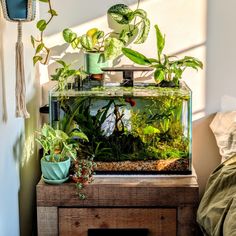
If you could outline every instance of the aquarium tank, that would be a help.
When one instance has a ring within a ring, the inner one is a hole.
[[[78,80],[73,83],[68,84],[68,90],[61,92],[55,87],[50,92],[50,122],[53,127],[69,132],[74,129],[82,131],[87,136],[89,141],[82,143],[82,147],[79,151],[79,158],[93,158],[96,163],[95,174],[191,174],[191,159],[192,155],[191,150],[191,143],[192,135],[191,124],[192,120],[191,101],[191,92],[187,85],[182,81],[179,88],[165,88],[159,87],[154,84],[135,84],[130,79],[128,84],[124,82],[120,84],[109,83],[105,84],[98,82],[94,83],[88,80],[80,81]],[[123,72],[124,77],[128,75]],[[125,72],[130,76],[130,72]]]

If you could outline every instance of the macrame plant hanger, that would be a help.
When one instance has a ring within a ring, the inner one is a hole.
[[[18,35],[15,50],[16,48],[16,56],[15,60],[16,72],[16,83],[15,87],[16,107],[16,117],[29,118],[29,114],[26,107],[26,101],[25,97],[26,89],[25,83],[24,60],[23,50],[22,33],[22,22],[28,22],[34,20],[35,16],[36,0],[0,0],[2,5],[4,18],[9,21],[13,22],[17,22]]]

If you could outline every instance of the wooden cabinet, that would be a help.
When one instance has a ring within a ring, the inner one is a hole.
[[[141,233],[136,235],[161,236],[189,236],[196,235],[196,211],[198,204],[198,185],[195,176],[167,177],[96,177],[93,183],[87,186],[84,191],[87,197],[85,200],[79,200],[74,183],[67,183],[60,185],[50,185],[46,184],[41,180],[37,186],[37,210],[38,232],[38,236],[59,235],[77,235],[81,236],[98,235],[105,235],[105,233],[99,234],[100,230],[116,230],[122,232],[126,230],[139,230],[146,233]],[[99,232],[94,234],[88,233],[88,230]],[[125,233],[120,233],[125,236]],[[126,235],[133,235],[131,233]]]

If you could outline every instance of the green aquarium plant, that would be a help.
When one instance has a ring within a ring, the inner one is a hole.
[[[67,84],[69,79],[74,77],[77,76],[81,79],[83,80],[87,76],[86,72],[82,69],[82,67],[76,70],[71,68],[72,64],[67,64],[65,61],[61,60],[57,60],[56,62],[61,66],[55,69],[55,74],[51,75],[51,80],[53,81],[57,81],[58,92],[59,91],[61,92],[66,90],[67,88]]]
[[[157,46],[157,58],[149,58],[142,54],[134,50],[127,48],[123,48],[122,51],[124,55],[137,64],[151,67],[155,69],[154,74],[154,78],[157,84],[164,87],[179,87],[179,81],[182,77],[183,72],[188,68],[192,68],[198,70],[199,68],[203,69],[203,65],[201,61],[195,58],[190,56],[186,56],[181,59],[177,59],[173,56],[169,56],[163,53],[163,50],[165,46],[165,38],[159,29],[158,25],[155,25],[156,36]]]

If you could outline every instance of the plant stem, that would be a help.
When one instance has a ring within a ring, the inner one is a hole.
[[[50,16],[47,22],[46,21],[46,25],[45,29],[40,32],[40,39],[35,39],[36,42],[38,42],[38,44],[42,44],[44,45],[43,48],[46,52],[46,56],[44,61],[41,60],[40,63],[45,65],[47,62],[49,57],[50,51],[50,50],[46,45],[45,47],[44,40],[44,36],[45,30],[50,22],[51,22],[55,15],[52,13],[53,11],[51,3],[51,0],[48,0],[48,5],[49,9],[48,14],[49,12]],[[35,55],[37,54],[36,52]]]

